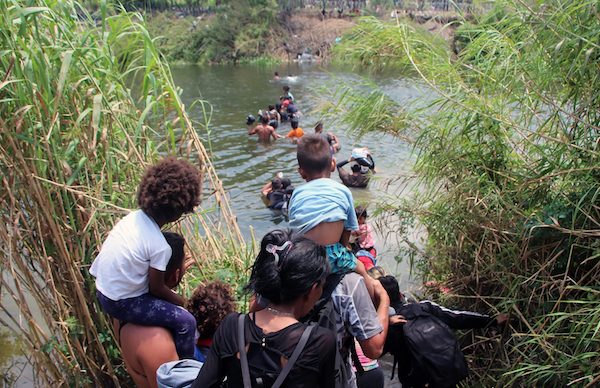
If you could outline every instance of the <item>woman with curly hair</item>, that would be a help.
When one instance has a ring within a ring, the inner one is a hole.
[[[180,358],[194,358],[194,336],[196,323],[194,317],[182,307],[184,303],[183,299],[165,284],[165,272],[171,256],[181,259],[181,275],[184,271],[184,237],[179,235],[172,241],[167,241],[160,228],[168,223],[176,221],[185,213],[190,213],[200,203],[201,187],[201,178],[199,170],[188,162],[174,158],[165,158],[147,170],[139,186],[137,199],[140,210],[134,211],[119,221],[108,236],[90,269],[90,273],[96,277],[97,294],[101,305],[108,314],[121,321],[154,326],[170,327],[175,333],[175,344]]]
[[[198,361],[203,363],[205,360],[212,342],[215,333],[219,325],[226,315],[237,310],[231,287],[228,285],[219,281],[216,281],[205,286],[198,286],[186,304],[186,308],[196,319],[199,336],[195,350],[194,358]]]

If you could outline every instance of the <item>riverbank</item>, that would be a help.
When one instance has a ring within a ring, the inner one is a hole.
[[[221,64],[226,63],[255,63],[272,64],[296,60],[302,55],[303,60],[324,61],[329,59],[331,48],[342,39],[344,33],[361,22],[360,17],[366,15],[353,12],[339,16],[337,12],[323,14],[315,9],[306,9],[301,11],[285,12],[266,11],[266,15],[256,16],[243,11],[224,13],[206,13],[199,16],[185,16],[181,13],[163,12],[155,12],[147,16],[147,28],[152,38],[158,38],[155,43],[169,63]],[[448,41],[453,40],[455,28],[462,24],[457,14],[432,10],[421,12],[410,10],[398,11],[397,15],[400,20],[409,21],[432,34]],[[396,20],[396,12],[375,15],[384,20]]]

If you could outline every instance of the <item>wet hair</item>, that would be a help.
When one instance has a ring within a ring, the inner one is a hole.
[[[276,229],[266,234],[261,241],[261,249],[253,265],[249,283],[246,288],[266,298],[274,304],[288,304],[293,302],[303,295],[310,291],[314,284],[325,279],[330,272],[330,266],[327,256],[325,247],[301,235],[293,235],[290,229]],[[267,250],[273,247],[281,249],[272,253]],[[287,242],[292,242],[289,246],[282,248]]]
[[[282,188],[282,180],[281,182],[280,178],[275,178],[271,181],[272,187],[272,189],[275,190]]]
[[[268,123],[270,119],[269,115],[265,114],[264,114],[260,116],[261,120],[261,121],[263,124],[267,124]]]
[[[291,180],[288,178],[281,178],[282,189],[283,187],[284,189],[291,185]]]
[[[299,120],[296,118],[294,118],[290,120],[291,127],[294,129],[297,129],[299,124]]]
[[[279,75],[278,72],[275,72],[275,76],[278,76]]]
[[[172,222],[178,219],[182,214],[191,212],[200,203],[201,189],[201,176],[199,170],[188,161],[169,157],[161,160],[155,165],[148,168],[138,187],[137,200],[139,207],[149,216],[156,220]]]
[[[272,104],[268,105],[269,112],[270,111],[275,109],[275,105]]]
[[[212,338],[221,322],[228,313],[236,312],[237,308],[231,287],[228,285],[217,280],[204,286],[200,285],[195,289],[190,299],[186,301],[185,308],[195,317],[199,334],[199,339],[203,340]]]
[[[314,129],[316,133],[320,133],[323,129],[323,123],[321,122],[319,122],[315,124]]]
[[[388,275],[387,276],[383,276],[378,279],[381,283],[381,284],[387,292],[390,299],[390,304],[399,302],[401,298],[401,294],[399,290],[399,285],[397,280],[394,276]]]
[[[367,271],[367,272],[369,276],[376,280],[384,276],[387,276],[387,273],[383,267],[379,266],[375,266],[371,268]]]
[[[277,103],[275,106],[277,111],[280,112],[282,107],[282,103]]]
[[[177,269],[181,269],[184,258],[184,252],[185,238],[180,234],[172,232],[163,232],[163,235],[171,248],[172,254],[165,271],[165,277],[169,277],[174,274]]]
[[[326,135],[326,138],[327,142],[331,145],[333,143],[333,139],[330,135]]]
[[[332,158],[330,146],[322,135],[318,134],[308,134],[300,138],[297,149],[297,158],[299,167],[309,174],[321,173],[330,169]]]
[[[351,167],[351,170],[354,172],[360,172],[361,170],[361,166],[357,164],[353,164]]]
[[[290,88],[290,87],[286,85],[282,87],[284,88],[282,89],[286,92],[289,92]]]
[[[361,206],[356,206],[355,208],[355,212],[357,219],[364,216],[366,219],[368,216],[367,210],[365,207]],[[360,166],[359,167],[360,169]]]

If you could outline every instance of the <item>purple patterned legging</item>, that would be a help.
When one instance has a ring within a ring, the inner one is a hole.
[[[173,330],[175,335],[174,340],[175,346],[179,356],[182,359],[186,358],[193,359],[194,353],[196,321],[194,317],[186,310],[169,302],[155,297],[148,293],[137,297],[113,301],[97,290],[97,295],[101,305],[110,316],[124,322],[133,323],[141,325],[166,327]]]

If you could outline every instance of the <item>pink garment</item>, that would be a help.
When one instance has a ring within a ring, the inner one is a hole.
[[[375,240],[372,234],[372,232],[371,228],[368,224],[364,223],[366,224],[359,224],[359,233],[358,231],[359,246],[364,249],[370,248],[374,246],[375,244]]]
[[[360,362],[362,366],[364,371],[369,371],[375,369],[379,367],[378,361],[377,360],[373,360],[365,356],[359,343],[355,337],[355,347],[359,362]],[[355,366],[353,364],[353,368],[355,372],[357,371]]]

